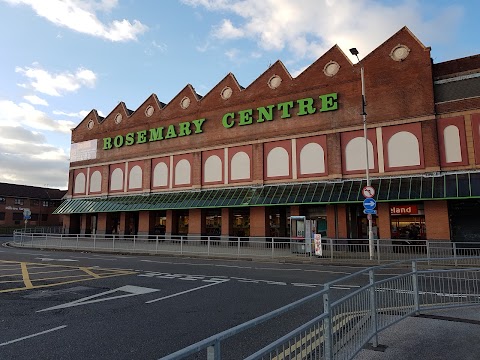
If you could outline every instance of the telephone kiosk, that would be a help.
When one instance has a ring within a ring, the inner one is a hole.
[[[307,254],[311,255],[312,253],[314,232],[316,228],[316,220],[307,220],[305,216],[290,216],[290,226],[291,252],[294,253]]]

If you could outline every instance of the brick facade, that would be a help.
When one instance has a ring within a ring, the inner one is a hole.
[[[285,183],[314,183],[325,185],[363,178],[365,174],[365,149],[360,97],[362,86],[359,69],[364,68],[365,78],[368,143],[372,149],[370,177],[392,181],[411,176],[435,176],[443,172],[476,171],[480,165],[480,109],[479,94],[468,98],[435,103],[435,92],[447,81],[457,81],[455,77],[480,72],[480,55],[445,63],[432,64],[429,47],[424,46],[405,26],[355,65],[338,46],[334,46],[294,79],[283,64],[278,60],[247,87],[243,88],[232,74],[228,74],[204,96],[199,96],[191,85],[185,86],[172,100],[165,104],[152,94],[133,112],[122,101],[104,119],[93,109],[72,132],[73,144],[97,140],[96,159],[72,161],[70,165],[68,197],[74,199],[103,196],[107,197],[140,194],[147,196],[170,192],[178,194],[178,201],[185,199],[184,192],[194,193],[212,189],[243,188],[247,202],[233,205],[246,208],[258,189]],[[249,235],[266,237],[279,224],[287,228],[287,217],[302,215],[306,208],[321,204],[326,207],[327,236],[343,239],[366,236],[361,233],[363,214],[355,210],[353,206],[361,206],[361,198],[348,200],[352,187],[342,189],[344,201],[333,203],[327,198],[318,203],[297,204],[304,194],[289,198],[284,190],[262,194],[263,203],[249,208]],[[440,218],[449,223],[448,201],[441,197],[424,198],[419,189],[413,188],[405,199],[424,208],[424,213],[401,220],[425,224],[428,239],[450,239],[449,230],[437,228],[434,224]],[[179,216],[188,216],[188,234],[193,235],[206,234],[204,206],[207,196],[194,202],[189,210],[181,207],[177,210],[163,207],[157,210],[166,210],[166,235],[179,233]],[[117,214],[122,233],[138,221],[135,231],[139,234],[151,233],[155,225],[153,217],[143,210],[134,215]],[[376,221],[381,239],[391,238],[390,198],[379,199]],[[85,188],[75,182],[78,174],[89,176],[96,169],[102,172],[101,193],[75,190]],[[233,207],[221,206],[221,237],[233,235]],[[129,173],[136,164],[142,168],[141,187],[129,188]],[[218,163],[213,180],[205,181],[206,163],[210,156]],[[112,174],[117,168],[123,171],[123,186],[111,190]],[[268,207],[284,196],[279,222],[272,215]],[[459,119],[458,139],[443,130],[452,123],[448,118]],[[88,216],[83,216],[79,230],[86,231],[91,221]],[[398,59],[395,51],[400,45],[407,57]],[[462,157],[458,162],[446,161],[448,157]],[[334,64],[338,72],[329,73],[329,65]],[[107,221],[113,222],[112,214],[107,216]],[[218,203],[226,203],[220,195]],[[70,226],[77,226],[74,221],[69,221]],[[279,233],[288,234],[284,227]]]

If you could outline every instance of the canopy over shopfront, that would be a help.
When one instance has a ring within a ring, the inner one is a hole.
[[[67,199],[55,210],[54,214],[73,214],[128,211],[234,207],[313,204],[356,203],[363,201],[362,188],[366,185],[365,180],[358,179],[329,182],[315,182],[272,185],[213,189],[194,191],[194,190],[174,192],[151,193],[136,195],[110,196],[86,198]],[[371,179],[372,184],[376,190],[376,201],[432,200],[474,198],[480,198],[480,172],[457,173],[426,175]]]

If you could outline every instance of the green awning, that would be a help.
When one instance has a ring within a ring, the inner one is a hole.
[[[53,212],[56,214],[91,213],[148,210],[237,207],[283,205],[318,204],[349,203],[358,203],[364,200],[360,190],[366,185],[365,179],[353,179],[325,182],[316,182],[269,185],[254,187],[243,187],[154,193],[137,195],[110,196],[67,199]],[[480,173],[451,173],[432,176],[412,176],[392,178],[378,178],[372,179],[371,184],[376,190],[375,200],[380,201],[434,200],[447,199],[480,198]]]

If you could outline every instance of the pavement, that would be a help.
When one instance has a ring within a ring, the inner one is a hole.
[[[409,317],[381,332],[378,339],[379,350],[364,349],[353,359],[358,360],[466,360],[480,360],[480,305],[478,306],[439,310],[425,312],[418,316]]]

